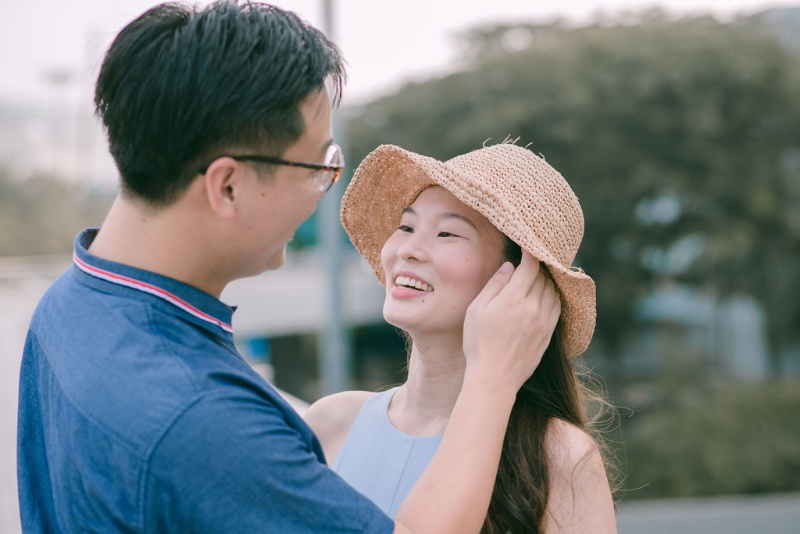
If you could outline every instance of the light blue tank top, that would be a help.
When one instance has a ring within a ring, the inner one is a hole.
[[[394,427],[388,418],[387,409],[397,387],[369,397],[364,403],[356,418],[343,446],[334,463],[333,469],[357,490],[368,497],[382,510],[392,518],[406,496],[428,465],[440,444],[442,436],[414,437],[406,434]]]

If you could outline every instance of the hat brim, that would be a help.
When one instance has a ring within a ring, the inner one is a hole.
[[[393,145],[381,145],[369,154],[358,167],[343,197],[341,207],[341,221],[353,245],[372,267],[381,284],[386,284],[380,256],[383,246],[400,224],[403,210],[414,202],[418,195],[426,188],[437,185],[449,191],[462,202],[482,214],[499,230],[547,266],[561,298],[560,338],[567,357],[577,356],[586,350],[594,332],[596,320],[596,288],[593,280],[579,269],[562,265],[546,248],[530,229],[519,223],[523,218],[514,216],[516,209],[488,188],[481,187],[481,180],[469,179],[439,160],[414,153]]]

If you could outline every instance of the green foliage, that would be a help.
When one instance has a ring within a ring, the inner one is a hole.
[[[623,427],[624,452],[619,455],[626,461],[627,478],[620,496],[622,500],[645,498],[777,492],[792,492],[800,490],[800,384],[797,380],[753,385],[729,386],[702,400],[683,406],[665,406],[634,415]]]
[[[101,225],[103,215],[110,205],[110,198],[102,195],[93,195],[78,187],[57,179],[40,176],[36,176],[23,180],[16,180],[5,168],[0,168],[0,256],[69,253],[76,233],[85,227]]]
[[[762,303],[769,318],[770,338],[776,347],[792,343],[800,319],[800,241],[800,62],[756,22],[721,23],[711,18],[671,19],[656,10],[622,22],[570,29],[556,24],[477,29],[464,37],[469,44],[465,70],[440,79],[411,86],[358,110],[350,124],[350,161],[358,161],[379,143],[390,143],[442,159],[478,148],[487,137],[498,143],[510,135],[542,155],[568,179],[583,205],[586,235],[577,261],[598,283],[598,326],[595,346],[605,346],[612,357],[635,322],[636,304],[657,279],[669,277],[722,293],[748,292]],[[654,209],[666,199],[676,205],[672,212]],[[687,252],[686,243],[700,243],[700,251]]]

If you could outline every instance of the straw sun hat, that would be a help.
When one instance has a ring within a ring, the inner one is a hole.
[[[595,325],[595,283],[581,269],[571,267],[583,235],[583,214],[577,198],[561,174],[529,149],[509,143],[485,147],[443,162],[391,145],[379,146],[364,159],[357,169],[343,197],[341,208],[341,220],[353,244],[371,265],[381,283],[386,284],[380,258],[381,248],[399,225],[403,209],[411,205],[423,190],[434,185],[442,186],[465,204],[483,215],[499,230],[546,265],[560,294],[562,307],[560,334],[567,357],[574,357],[585,351],[592,337]]]

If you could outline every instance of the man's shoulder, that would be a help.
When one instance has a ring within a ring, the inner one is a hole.
[[[61,403],[64,409],[79,415],[68,424],[83,424],[85,432],[77,434],[90,436],[97,432],[111,436],[133,450],[145,454],[170,422],[212,390],[250,381],[252,386],[244,389],[253,392],[266,389],[243,361],[228,348],[188,323],[167,314],[160,314],[141,300],[121,294],[107,293],[64,278],[53,285],[43,299],[32,323],[30,337],[36,340],[25,349],[49,378],[50,387],[47,392],[50,401]]]
[[[114,333],[109,327],[111,322],[124,318],[125,322],[146,322],[146,316],[141,314],[123,313],[126,308],[144,305],[139,299],[127,298],[111,291],[103,291],[94,286],[82,282],[81,277],[73,265],[60,275],[44,292],[36,307],[31,324],[32,330],[40,330],[44,333],[83,328],[101,334],[105,326],[105,333]],[[87,337],[87,342],[92,337]]]

